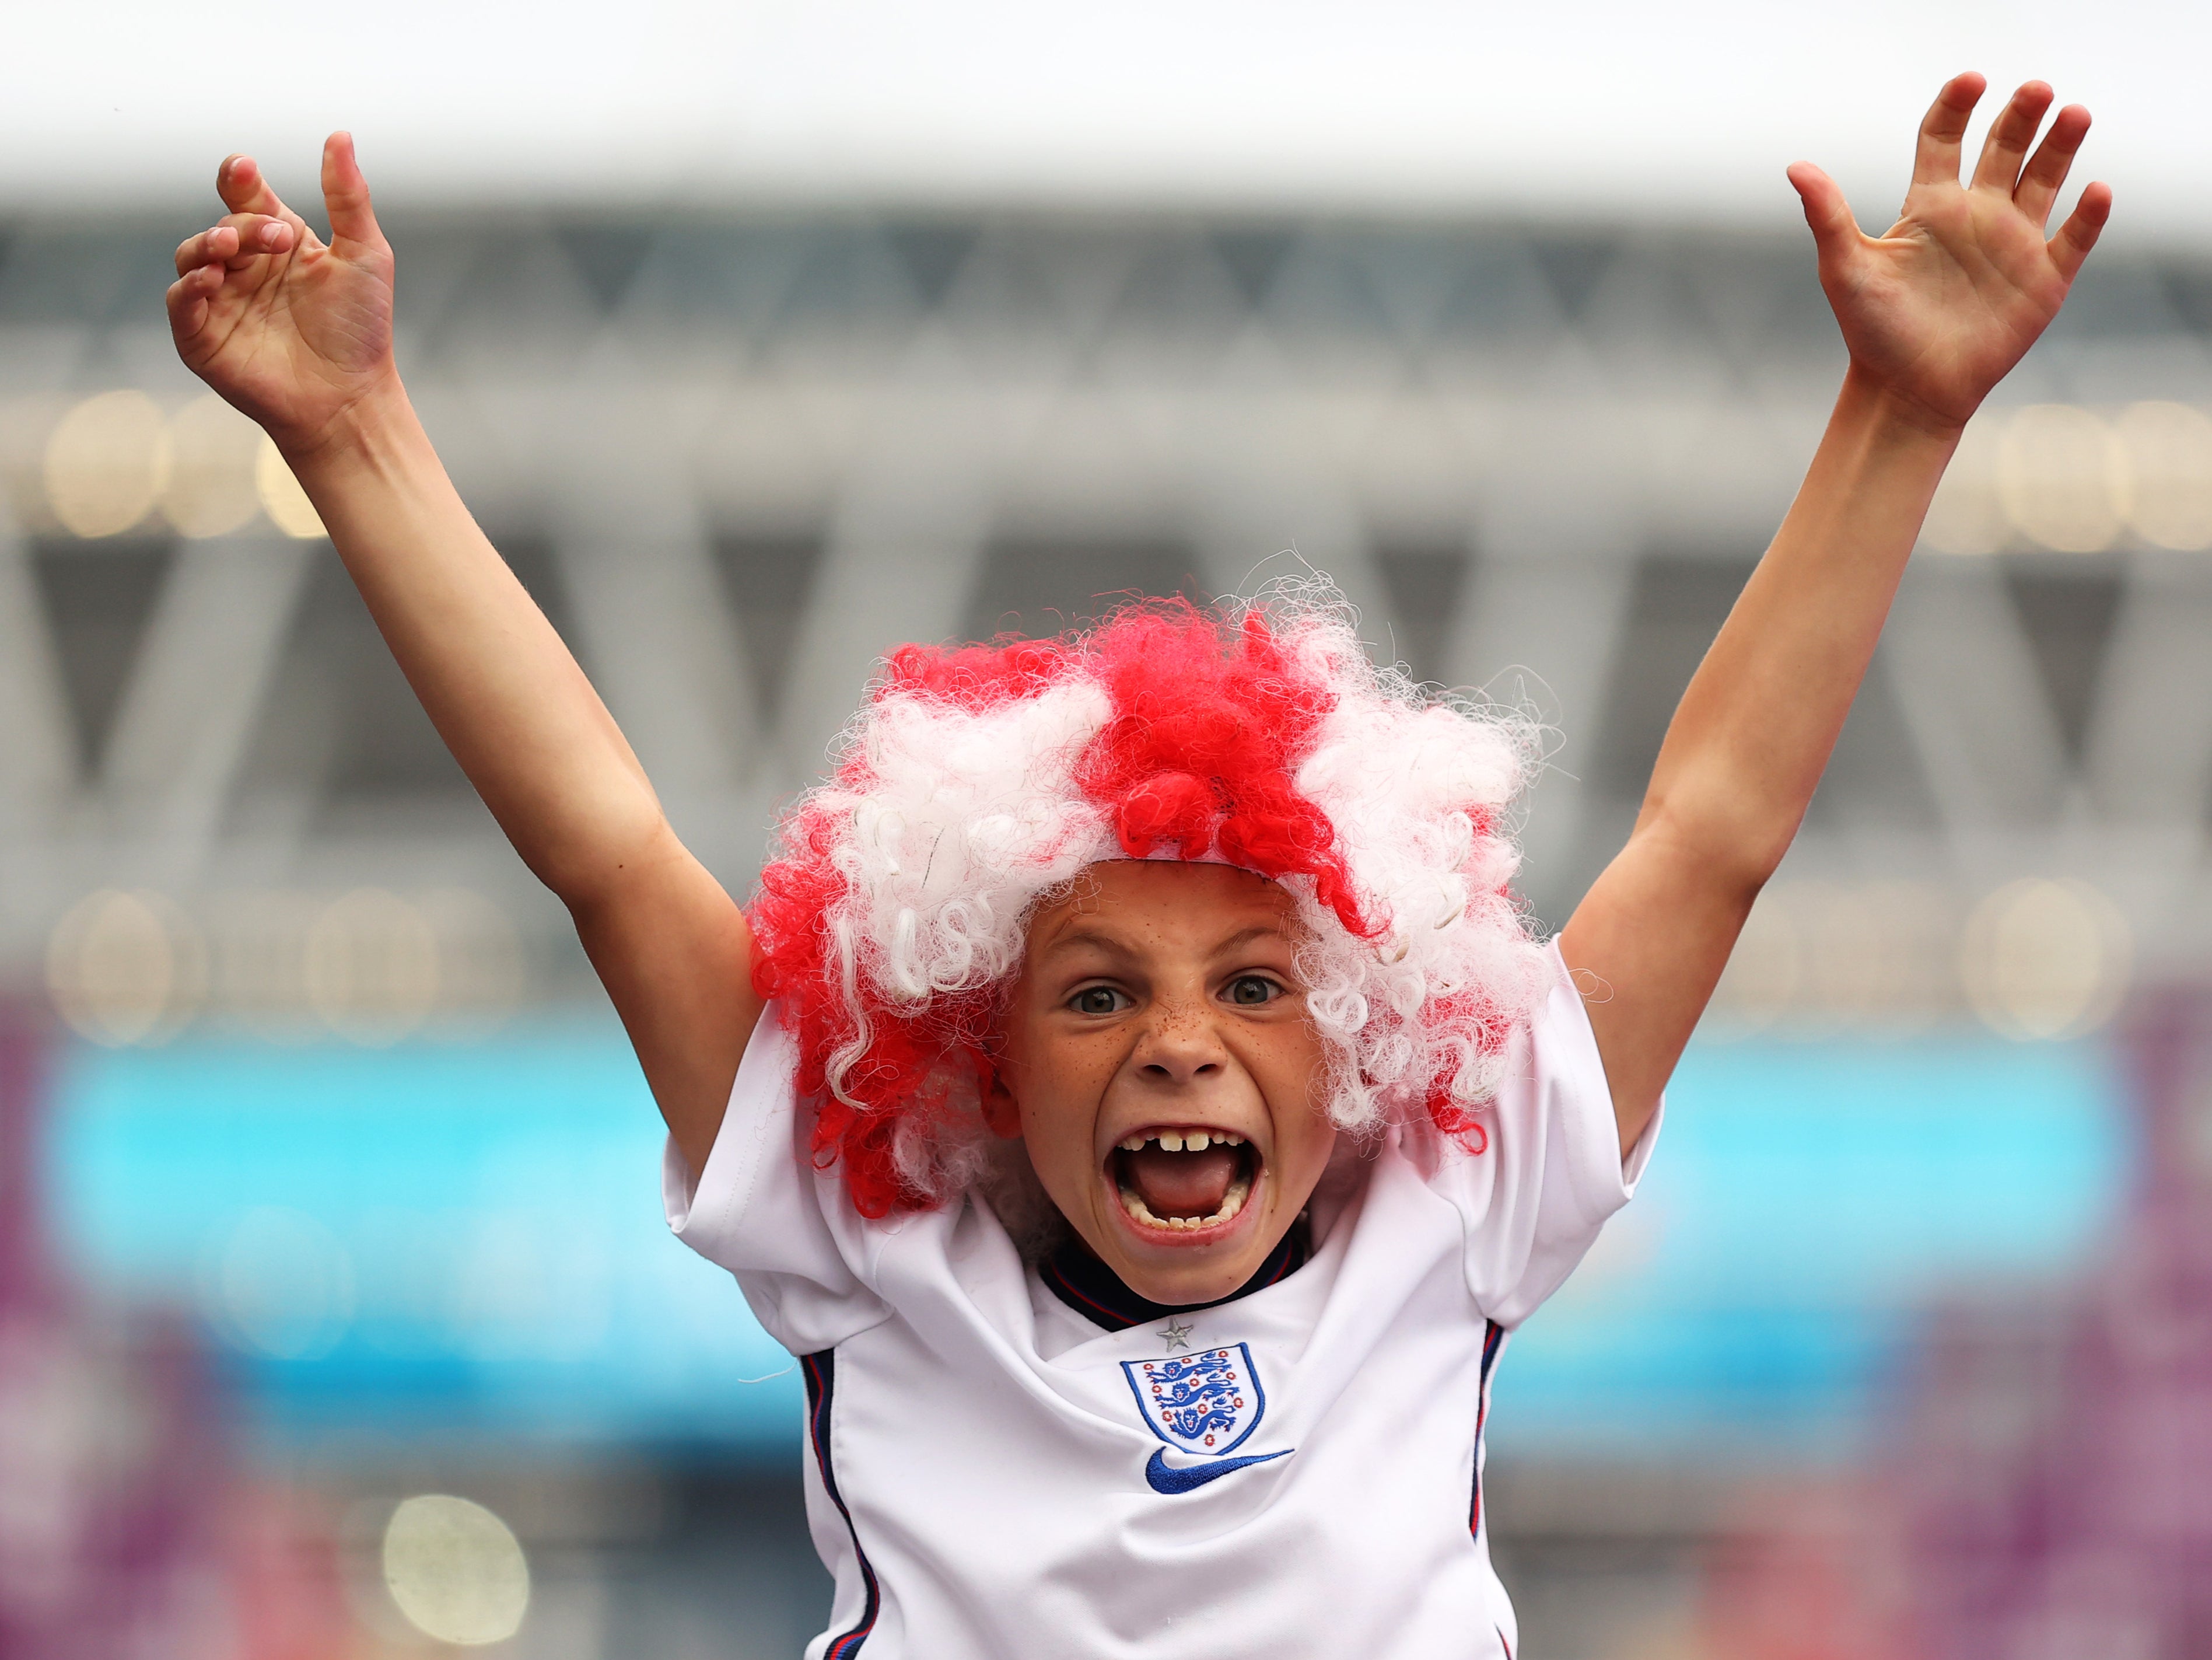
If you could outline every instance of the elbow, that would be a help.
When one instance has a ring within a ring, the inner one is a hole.
[[[1748,910],[1793,844],[1802,813],[1784,819],[1748,815],[1685,814],[1658,802],[1649,806],[1635,834],[1665,849],[1666,860],[1705,891]]]
[[[1761,837],[1750,837],[1738,846],[1717,851],[1712,859],[1720,877],[1748,905],[1772,878],[1795,840],[1796,825],[1794,822],[1786,828]]]
[[[672,826],[657,809],[635,815],[632,821],[596,824],[590,834],[557,838],[526,854],[525,861],[541,883],[558,898],[573,916],[580,917],[604,909],[646,873],[684,853]]]

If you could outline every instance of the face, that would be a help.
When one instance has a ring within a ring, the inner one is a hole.
[[[1041,1182],[1070,1225],[1133,1291],[1159,1304],[1196,1304],[1226,1297],[1252,1276],[1304,1207],[1328,1162],[1335,1136],[1323,1108],[1324,1058],[1293,969],[1299,931],[1291,897],[1265,878],[1224,866],[1128,860],[1092,866],[1072,897],[1040,911],[1030,926],[1025,961],[1006,1018],[1003,1062],[985,1110],[999,1134],[1022,1136]]]

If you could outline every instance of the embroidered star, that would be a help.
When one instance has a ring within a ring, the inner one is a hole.
[[[1190,1323],[1172,1321],[1158,1334],[1170,1352],[1190,1349],[1190,1335],[1193,1328]]]

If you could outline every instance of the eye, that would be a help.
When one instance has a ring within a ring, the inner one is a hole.
[[[1239,1006],[1259,1006],[1271,1001],[1282,994],[1283,988],[1277,982],[1266,976],[1251,974],[1237,976],[1226,988],[1227,1000]]]
[[[1069,1006],[1073,1012],[1091,1015],[1105,1015],[1115,1013],[1130,1004],[1125,994],[1109,986],[1091,986],[1079,990],[1070,999]]]

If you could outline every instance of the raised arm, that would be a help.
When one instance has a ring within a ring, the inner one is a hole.
[[[1624,1152],[1640,1136],[1717,980],[1754,899],[1792,842],[1864,673],[1929,500],[1967,418],[2054,318],[2111,210],[2110,189],[2093,183],[2053,239],[2044,229],[2090,119],[2079,105],[2062,109],[2031,159],[2028,154],[2053,94],[2040,82],[2022,86],[1993,125],[1969,183],[1959,182],[1962,140],[1984,79],[1964,74],[1948,82],[1921,126],[1912,185],[1898,222],[1879,239],[1863,235],[1834,181],[1808,163],[1790,169],[1817,245],[1820,278],[1850,353],[1843,390],[1802,489],[1683,696],[1668,733],[1632,836],[1571,916],[1559,943],[1581,982],[1613,1091]]]
[[[217,174],[227,216],[179,246],[167,311],[185,363],[269,433],[311,498],[390,648],[443,739],[527,866],[562,900],[628,1030],[671,1131],[696,1171],[702,1165],[760,1005],[750,987],[750,936],[738,906],[677,840],[637,760],[571,654],[476,524],[455,490],[409,403],[392,357],[393,254],[377,224],[349,135],[334,135],[324,149],[322,183],[332,235],[326,246],[276,196],[249,157],[230,157]]]

